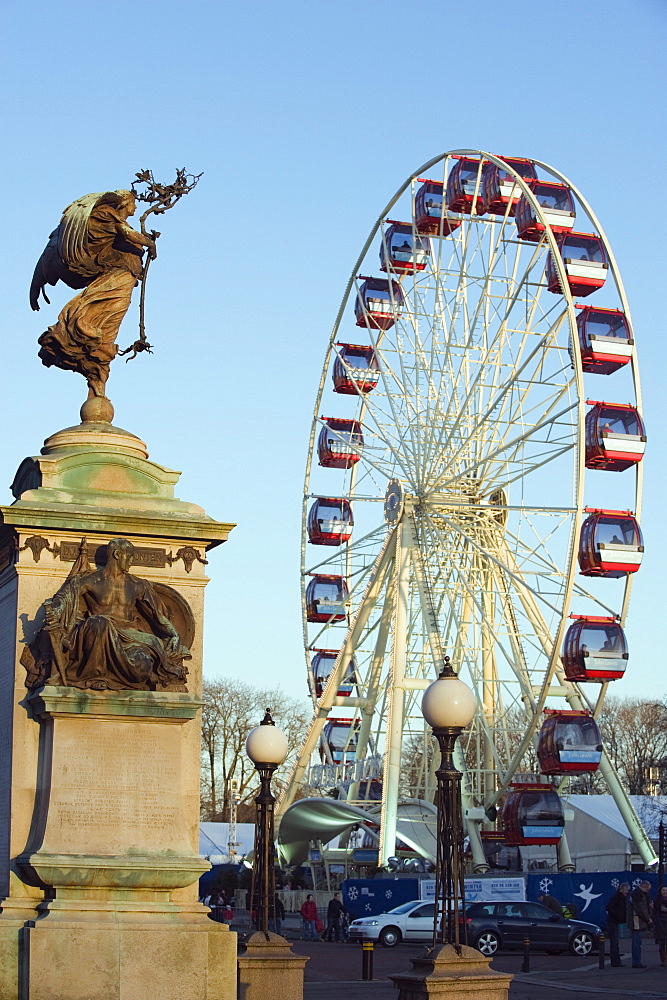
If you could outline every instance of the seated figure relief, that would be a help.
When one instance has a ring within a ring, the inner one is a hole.
[[[120,689],[186,691],[187,670],[183,662],[192,656],[183,640],[192,641],[194,621],[189,605],[177,592],[162,584],[153,584],[129,573],[135,551],[132,542],[123,538],[115,538],[108,543],[106,565],[91,572],[84,543],[70,575],[57,593],[44,604],[44,624],[32,642],[24,650],[21,661],[27,671],[26,685],[30,688],[45,684],[52,684],[97,690]]]

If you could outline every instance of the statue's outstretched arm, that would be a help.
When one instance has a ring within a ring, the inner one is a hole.
[[[149,254],[153,260],[157,256],[155,239],[149,236],[145,236],[141,233],[133,229],[125,223],[118,223],[117,228],[117,232],[128,242],[135,246],[148,248]]]

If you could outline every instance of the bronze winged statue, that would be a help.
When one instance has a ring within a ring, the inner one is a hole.
[[[146,231],[145,222],[150,214],[162,214],[195,187],[201,175],[192,175],[178,168],[175,183],[167,185],[156,182],[150,170],[139,171],[131,189],[88,194],[76,200],[64,210],[59,226],[54,230],[35,268],[30,290],[30,303],[33,310],[40,310],[40,295],[49,303],[44,287],[62,281],[72,289],[84,289],[63,307],[55,324],[39,337],[39,356],[45,366],[78,372],[86,378],[90,397],[104,397],[111,362],[117,355],[151,350],[144,332],[144,302],[145,280],[150,261],[156,257],[156,239],[160,234]],[[115,341],[122,321],[129,307],[133,289],[141,279],[140,337],[128,350],[119,352]],[[140,218],[140,233],[127,224],[127,219],[135,213],[137,200],[149,205]],[[149,258],[144,265],[143,256],[147,249]],[[135,185],[144,185],[144,190],[135,190]]]
[[[156,254],[154,238],[135,231],[125,221],[136,212],[135,193],[129,189],[84,195],[66,208],[58,227],[52,234],[36,266],[30,290],[30,302],[33,310],[39,310],[40,293],[48,303],[45,286],[61,280],[70,287],[83,290],[65,305],[56,322],[39,339],[39,355],[44,365],[78,372],[86,378],[90,396],[104,396],[111,362],[119,351],[115,341],[122,321],[129,307],[133,290],[142,274],[144,248],[153,259]]]

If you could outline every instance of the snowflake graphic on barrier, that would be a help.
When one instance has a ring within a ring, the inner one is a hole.
[[[385,896],[387,899],[391,899],[393,894],[393,890],[389,889],[388,888],[385,892]]]
[[[369,912],[372,908],[370,903],[367,903],[365,906],[365,911]]]
[[[546,894],[549,890],[549,887],[553,884],[553,880],[547,877],[545,877],[540,880],[539,886],[542,892]]]
[[[611,885],[614,889],[618,889],[620,882],[618,879],[614,878],[611,881]]]
[[[351,886],[348,890],[348,898],[352,900],[356,900],[359,895],[359,889],[355,886]]]
[[[632,882],[632,887],[635,888],[639,887],[642,883],[643,879],[637,878]]]

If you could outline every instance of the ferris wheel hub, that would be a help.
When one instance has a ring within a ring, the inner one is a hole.
[[[384,508],[385,519],[388,524],[393,526],[400,520],[403,510],[405,502],[405,492],[401,483],[396,478],[389,481],[385,495]]]

